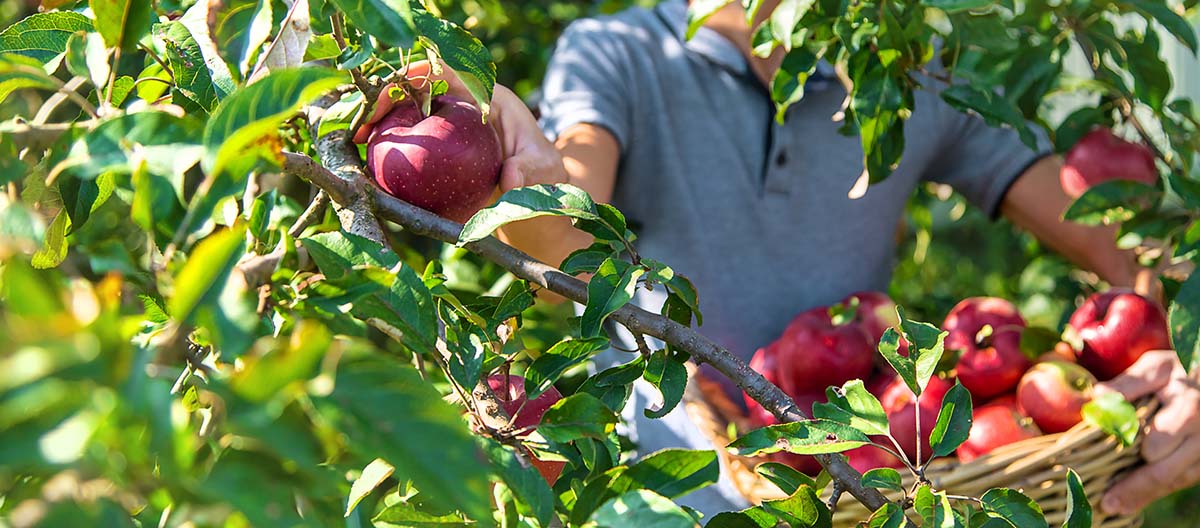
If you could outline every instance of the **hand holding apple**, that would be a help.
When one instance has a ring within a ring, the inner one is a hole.
[[[1073,198],[1077,198],[1085,193],[1089,188],[1103,182],[1116,179],[1134,180],[1154,186],[1159,178],[1153,153],[1144,145],[1127,141],[1117,136],[1108,128],[1096,128],[1084,136],[1067,153],[1060,174],[1060,182],[1064,191]]]
[[[1130,290],[1113,289],[1106,292],[1092,295],[1073,313],[1069,321],[1070,329],[1078,338],[1081,348],[1077,351],[1079,364],[1091,371],[1101,380],[1108,380],[1119,374],[1135,363],[1142,354],[1150,350],[1171,348],[1170,338],[1165,315],[1157,303]]]
[[[1108,514],[1125,514],[1137,512],[1150,503],[1175,491],[1200,483],[1200,373],[1187,374],[1173,350],[1153,350],[1145,353],[1123,374],[1096,387],[1097,392],[1118,391],[1131,401],[1152,394],[1161,402],[1161,406],[1153,418],[1143,440],[1141,454],[1147,464],[1124,476],[1107,491],[1100,502],[1101,508]]]

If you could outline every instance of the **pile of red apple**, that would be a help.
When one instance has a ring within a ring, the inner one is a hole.
[[[866,388],[878,398],[888,416],[890,431],[909,460],[917,460],[916,415],[919,411],[923,457],[929,457],[929,435],[936,421],[942,400],[956,379],[971,393],[974,405],[973,423],[968,440],[957,449],[957,457],[965,463],[1005,445],[1041,435],[1063,432],[1082,421],[1081,408],[1090,400],[1093,385],[1122,373],[1146,351],[1171,347],[1164,313],[1156,303],[1129,290],[1114,290],[1090,296],[1068,320],[1076,347],[1063,343],[1035,358],[1028,355],[1019,346],[1026,324],[1013,304],[1000,298],[967,298],[952,309],[944,323],[946,356],[958,355],[956,366],[933,377],[919,401],[887,363],[877,360],[876,345],[887,328],[899,325],[894,303],[882,293],[859,292],[831,307],[818,307],[798,315],[777,340],[758,350],[749,365],[787,393],[804,412],[809,412],[813,403],[825,401],[824,388],[863,378]],[[861,472],[878,467],[903,467],[901,460],[870,445],[845,452],[850,464]],[[821,468],[812,456],[776,453],[773,459],[790,465],[803,472],[815,475]],[[747,396],[749,419],[754,428],[777,423],[774,417]],[[880,445],[892,446],[887,439],[875,439]],[[901,354],[908,354],[902,339]]]

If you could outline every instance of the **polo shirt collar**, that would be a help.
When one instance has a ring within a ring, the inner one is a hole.
[[[687,0],[667,0],[662,2],[655,8],[658,15],[688,50],[699,55],[712,62],[735,73],[742,74],[749,74],[749,65],[739,49],[727,39],[715,31],[705,27],[700,28],[690,41],[686,39],[687,21]]]

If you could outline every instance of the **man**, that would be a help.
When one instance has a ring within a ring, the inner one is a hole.
[[[750,51],[751,30],[737,1],[712,16],[691,41],[685,39],[686,2],[669,0],[652,9],[632,9],[610,17],[575,22],[563,35],[547,72],[541,129],[513,92],[498,85],[493,101],[492,122],[501,136],[506,158],[500,190],[535,184],[569,183],[587,190],[597,202],[611,202],[626,214],[638,235],[639,252],[671,265],[696,283],[706,321],[701,331],[744,359],[777,336],[795,314],[813,306],[832,303],[854,290],[885,290],[891,270],[896,226],[912,188],[926,179],[950,184],[987,212],[1003,215],[1070,259],[1116,286],[1134,286],[1140,276],[1131,254],[1115,249],[1113,230],[1061,222],[1060,215],[1070,203],[1058,184],[1059,159],[1045,147],[1031,152],[1011,130],[992,128],[945,105],[933,91],[917,93],[914,115],[906,122],[907,148],[894,175],[856,199],[848,197],[863,170],[860,139],[838,135],[834,117],[846,95],[843,86],[826,78],[809,82],[804,98],[788,110],[784,124],[777,124],[767,88],[783,57],[756,58]],[[1164,404],[1143,446],[1148,465],[1124,479],[1104,497],[1100,505],[1109,512],[1136,511],[1155,498],[1200,479],[1200,394],[1169,351],[1149,353],[1130,372],[1107,386],[1132,398],[1156,392]],[[641,454],[668,447],[712,448],[680,407],[661,420],[646,420],[640,410],[657,402],[655,389],[640,383],[625,414]],[[538,218],[505,227],[501,236],[544,262],[559,263],[573,250],[587,246],[591,239],[562,218]],[[745,506],[727,482],[680,500],[708,515]],[[661,305],[661,292],[640,291],[634,302],[652,310]],[[612,329],[619,348],[636,349],[628,333]],[[632,359],[612,351],[599,361],[602,366]],[[779,1],[765,1],[758,18],[765,19]],[[428,73],[427,64],[411,66],[410,77]]]

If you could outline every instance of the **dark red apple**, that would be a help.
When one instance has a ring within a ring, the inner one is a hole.
[[[416,103],[400,103],[376,124],[369,138],[367,149],[367,165],[379,185],[387,192],[412,204],[458,222],[464,222],[488,203],[498,183],[502,163],[500,143],[496,132],[484,122],[481,113],[467,101],[443,94],[432,101],[431,114],[426,118]]]
[[[922,441],[921,456],[927,459],[930,453],[929,436],[936,422],[940,409],[942,400],[954,383],[935,376],[931,380],[922,394],[918,405],[914,394],[900,377],[896,377],[885,390],[880,400],[889,421],[889,430],[909,459],[915,461],[917,455],[916,424],[916,413],[920,412],[920,428]]]
[[[1159,178],[1153,152],[1143,144],[1129,142],[1117,136],[1108,128],[1096,128],[1084,136],[1067,153],[1064,164],[1060,172],[1060,180],[1063,190],[1073,198],[1079,197],[1094,185],[1116,179],[1139,181],[1151,185],[1156,184]]]
[[[847,307],[857,304],[855,319],[867,332],[873,342],[877,343],[888,328],[898,328],[900,323],[896,310],[896,305],[885,293],[870,291],[861,291],[852,294],[843,299],[840,304]]]
[[[962,462],[969,462],[1000,447],[1041,435],[1041,433],[1029,418],[1020,413],[1012,396],[1005,396],[978,408],[973,411],[973,423],[968,438],[957,450],[957,455]]]
[[[1000,394],[1011,391],[1032,363],[1020,349],[1021,333],[1026,323],[1011,303],[1003,299],[986,297],[976,297],[963,300],[950,311],[942,327],[949,332],[945,342],[946,349],[962,351],[955,373],[958,379],[977,401],[983,401]],[[990,333],[982,330],[989,325],[991,329]]]
[[[512,419],[512,425],[515,430],[537,427],[546,411],[557,402],[562,399],[562,395],[552,386],[537,397],[531,400],[526,399],[525,380],[521,375],[491,375],[487,380],[489,386],[496,395],[501,405]],[[560,461],[538,459],[534,453],[526,448],[533,465],[548,483],[553,485],[562,472],[566,464]]]
[[[1074,312],[1069,320],[1071,331],[1077,336],[1082,348],[1077,351],[1078,362],[1094,374],[1102,381],[1108,380],[1123,372],[1148,350],[1171,349],[1169,330],[1163,310],[1157,303],[1130,290],[1122,289],[1113,289],[1103,293],[1093,294]]]
[[[852,321],[841,321],[835,324],[827,307],[818,307],[802,313],[790,323],[781,337],[767,347],[775,347],[782,388],[791,395],[807,393],[823,393],[827,387],[841,384],[853,379],[865,379],[871,373],[874,362],[875,347],[867,333]]]
[[[1097,381],[1093,375],[1081,366],[1071,362],[1059,361],[1048,361],[1034,365],[1022,378],[1017,389],[1016,398],[1020,411],[1031,418],[1041,431],[1050,434],[1066,431],[1082,420],[1081,411],[1084,404],[1091,400],[1091,389]]]

